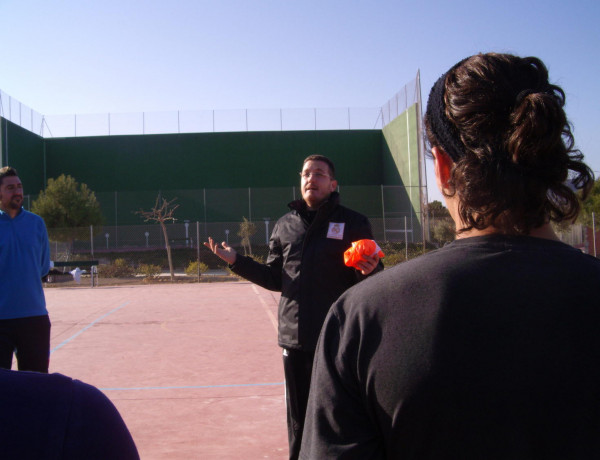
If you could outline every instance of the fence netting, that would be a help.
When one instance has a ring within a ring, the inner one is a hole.
[[[170,280],[170,266],[166,249],[167,244],[160,224],[85,227],[73,229],[49,229],[51,260],[63,263],[53,270],[53,281],[58,282],[64,274],[64,281],[74,282],[70,272],[82,265],[83,277],[89,275],[90,267],[85,265],[86,261],[97,261],[100,284],[116,278],[130,282],[146,282],[151,279]],[[241,253],[265,262],[268,252],[268,243],[274,220],[252,220],[253,230],[247,242],[243,242],[242,221],[168,223],[166,227],[174,274],[177,281],[209,281],[218,277],[236,278],[228,269],[226,264],[203,245],[209,236],[220,242],[224,241]],[[389,218],[371,218],[374,236],[386,254],[384,265],[389,267],[442,246],[454,238],[452,220],[447,217],[430,219],[431,239],[423,243],[420,238],[415,238],[415,223],[407,216]],[[557,233],[562,241],[589,253],[594,253],[584,226],[574,225]]]

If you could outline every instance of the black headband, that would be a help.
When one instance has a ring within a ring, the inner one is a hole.
[[[457,128],[450,122],[445,113],[445,104],[444,97],[446,76],[452,71],[463,63],[466,59],[456,64],[439,78],[433,86],[430,92],[427,104],[426,116],[430,127],[436,139],[447,154],[456,162],[465,154],[464,146],[460,138]]]

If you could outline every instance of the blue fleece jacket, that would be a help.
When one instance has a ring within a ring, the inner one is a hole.
[[[47,313],[41,278],[48,273],[50,260],[48,236],[44,222],[41,217],[22,209],[20,213],[13,219],[6,213],[0,210],[0,319],[10,319],[43,315]]]

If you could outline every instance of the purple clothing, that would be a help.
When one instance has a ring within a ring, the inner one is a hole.
[[[124,422],[116,408],[104,394],[95,387],[59,374],[45,374],[30,372],[0,370],[0,458],[12,459],[61,460],[87,459],[136,460],[139,456],[134,442]]]

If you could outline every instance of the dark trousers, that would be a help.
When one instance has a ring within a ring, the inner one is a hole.
[[[301,445],[302,435],[309,393],[314,354],[314,352],[306,352],[295,350],[283,349],[283,360],[285,380],[286,400],[288,433],[289,449],[289,456],[290,460],[294,460],[298,459]]]
[[[0,320],[0,368],[11,370],[12,364],[13,354],[16,355],[19,370],[48,373],[50,348],[50,332],[51,324],[48,315],[30,317]]]

